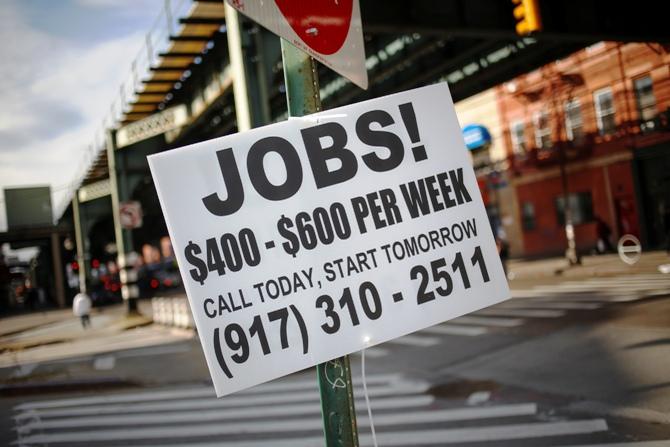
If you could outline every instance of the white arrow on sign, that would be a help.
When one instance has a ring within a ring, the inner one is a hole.
[[[359,0],[316,0],[304,1],[282,0],[225,0],[232,7],[309,54],[313,57],[362,88],[367,90],[368,84]]]

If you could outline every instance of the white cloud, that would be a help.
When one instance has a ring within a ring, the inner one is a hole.
[[[29,25],[10,3],[4,3],[0,8],[0,60],[12,62],[0,64],[0,98],[0,189],[11,186],[52,184],[54,206],[63,205],[66,200],[67,186],[76,180],[77,169],[81,167],[95,136],[119,91],[119,86],[130,70],[130,63],[140,50],[143,40],[143,33],[137,33],[86,47],[45,33]],[[0,232],[6,228],[5,214],[0,211]]]

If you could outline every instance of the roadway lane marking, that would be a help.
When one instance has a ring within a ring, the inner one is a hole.
[[[652,296],[661,296],[670,294],[670,288],[668,289],[662,289],[650,290],[642,292],[642,293],[645,297]]]
[[[532,298],[517,298],[520,299],[543,301],[555,301],[559,300],[565,302],[565,301],[578,302],[591,302],[605,304],[615,302],[620,302],[621,300],[630,301],[641,299],[641,297],[622,293],[602,295],[598,293],[574,293],[566,293],[555,295],[545,295]]]
[[[472,442],[479,442],[537,438],[553,436],[561,436],[592,433],[608,430],[607,423],[602,419],[590,420],[518,424],[434,430],[406,431],[394,433],[388,432],[380,433],[377,437],[380,445],[388,446],[421,445],[437,444],[439,445]],[[362,445],[371,445],[371,440],[364,438]]]
[[[665,440],[629,442],[598,444],[590,444],[566,446],[564,447],[666,447],[670,445],[670,439]],[[273,447],[323,447],[323,438],[317,437],[312,438],[288,439],[280,440],[272,443]],[[267,440],[262,441],[246,441],[236,442],[233,446],[240,447],[267,447]],[[182,447],[228,447],[233,445],[226,442],[222,443],[211,443],[181,444]],[[371,446],[372,442],[369,436],[364,435],[360,437],[360,446]],[[153,445],[144,447],[165,447]],[[386,442],[385,445],[393,445]]]
[[[441,339],[433,337],[427,337],[416,335],[406,335],[399,338],[387,341],[386,343],[405,345],[409,346],[418,347],[427,347],[436,345],[440,343]]]
[[[96,356],[93,361],[93,366],[95,370],[110,370],[114,368],[116,363],[116,359],[114,355],[105,355],[101,356]]]
[[[125,441],[149,439],[170,439],[203,436],[216,436],[253,433],[276,433],[322,431],[324,423],[320,417],[283,420],[262,420],[251,422],[238,422],[207,424],[192,424],[184,426],[165,426],[145,428],[127,428],[111,430],[78,431],[72,432],[42,433],[20,437],[20,445],[84,442],[89,443],[103,441]],[[375,416],[375,426],[391,426],[481,419],[531,415],[535,414],[537,409],[535,403],[527,403],[486,407],[476,407],[381,414]],[[364,427],[369,426],[369,419],[362,418],[358,425]],[[469,431],[478,431],[482,428],[470,428]],[[54,421],[55,424],[63,421]]]
[[[385,349],[377,347],[369,347],[371,348],[366,348],[365,353],[366,353],[366,357],[375,358],[379,358],[385,356],[389,354],[389,351]],[[353,355],[360,356],[362,353],[362,351],[358,351],[353,353]]]
[[[195,412],[189,411],[158,413],[135,414],[131,415],[123,414],[101,418],[96,416],[50,419],[43,420],[37,419],[30,419],[27,423],[17,426],[19,433],[25,433],[36,430],[74,428],[124,426],[208,422],[232,420],[258,419],[277,416],[320,416],[321,407],[318,401],[306,404],[275,405],[230,409],[208,410]],[[432,404],[435,400],[433,396],[425,395],[394,398],[385,398],[374,400],[374,410],[395,410],[403,408],[424,407]],[[359,400],[355,404],[364,409],[364,400]]]
[[[123,351],[115,353],[116,358],[122,358],[143,357],[157,355],[165,355],[170,354],[190,352],[192,348],[186,343],[178,344],[163,346],[136,348],[129,351]]]
[[[565,446],[568,447],[666,447],[670,446],[670,439],[665,440],[647,441],[632,442],[612,443],[599,444],[595,444],[574,446]]]
[[[431,429],[383,432],[378,434],[379,445],[387,446],[422,445],[435,444],[439,445],[472,442],[479,442],[535,438],[595,433],[608,430],[607,423],[602,419],[517,424],[445,429]],[[86,432],[38,434],[21,438],[20,445],[49,444],[81,442],[114,441],[177,438],[196,436],[215,436],[228,434],[226,425],[216,424],[208,424],[182,427],[165,427],[129,430],[102,430]],[[179,444],[183,447],[235,446],[242,447],[266,446],[270,440],[273,446],[309,447],[323,444],[323,437],[316,437],[289,439],[261,439],[253,441],[242,441],[211,443]],[[296,423],[293,430],[312,431],[322,430],[321,420],[316,419]],[[275,421],[269,421],[262,425],[254,424],[254,429],[259,428],[265,432],[273,432],[268,430],[279,423]],[[386,426],[387,422],[381,415],[375,418],[375,425]],[[362,435],[361,444],[366,446],[371,445],[370,435]],[[396,415],[388,421],[395,421],[399,416],[403,422],[414,414],[409,413],[405,415]],[[368,421],[362,420],[360,425],[365,426]],[[238,425],[238,430],[243,429]]]
[[[139,403],[133,401],[122,404],[105,404],[75,408],[62,408],[39,410],[27,410],[14,416],[17,419],[31,418],[39,415],[40,418],[114,414],[152,412],[160,412],[184,410],[196,411],[214,408],[235,408],[262,405],[316,402],[320,401],[318,391],[314,390],[313,392],[297,392],[278,394],[270,394],[243,396],[233,396],[217,399],[212,393],[208,399],[188,399],[165,402],[161,401],[157,402]],[[428,390],[429,384],[425,382],[411,381],[402,381],[389,386],[367,387],[370,397],[398,396],[423,393]],[[362,388],[355,387],[354,393],[362,393]]]
[[[543,309],[508,309],[496,307],[497,308],[489,308],[475,312],[474,315],[483,316],[521,317],[536,318],[555,318],[565,316],[566,312],[561,310]]]
[[[594,290],[590,292],[586,291],[559,292],[553,291],[542,292],[534,291],[531,293],[512,293],[512,298],[522,300],[554,301],[561,300],[592,302],[601,303],[624,302],[630,302],[643,299],[648,296],[657,296],[670,294],[670,289],[653,289],[645,291],[636,288],[628,292],[624,291],[604,292],[600,289]]]
[[[464,316],[449,321],[453,323],[466,325],[470,324],[475,325],[499,327],[516,327],[521,325],[524,323],[524,319],[516,318],[490,317]]]
[[[523,300],[514,300],[508,301],[500,305],[501,307],[510,308],[537,308],[548,309],[571,310],[594,310],[602,307],[602,304],[589,302],[565,302],[557,300],[541,300],[543,301],[522,299]]]
[[[637,283],[646,281],[649,282],[666,283],[670,283],[670,279],[669,279],[661,274],[656,274],[654,275],[640,276],[618,277],[610,277],[609,280],[617,282],[628,282]],[[585,282],[591,282],[602,283],[608,281],[607,279],[599,278],[591,278],[584,281]]]
[[[215,397],[213,386],[187,389],[164,391],[155,391],[129,394],[106,396],[96,396],[80,398],[50,400],[24,403],[14,407],[15,412],[33,409],[45,409],[76,406],[133,402],[141,402],[202,397]],[[256,394],[274,392],[308,390],[318,390],[318,384],[312,379],[304,380],[290,380],[267,383],[236,393],[236,395]],[[368,384],[379,384],[400,381],[400,374],[371,375],[367,380]],[[354,378],[353,383],[357,385],[363,384],[360,378]]]
[[[644,281],[639,283],[613,283],[609,282],[597,283],[569,284],[565,283],[551,286],[547,285],[536,286],[531,290],[540,291],[555,291],[578,290],[582,290],[586,291],[591,290],[609,290],[613,291],[618,290],[629,290],[652,289],[670,286],[670,283],[661,283]]]
[[[432,334],[445,335],[470,336],[477,336],[485,334],[489,332],[486,327],[476,326],[461,326],[453,324],[442,324],[440,325],[431,327],[421,330],[422,334],[423,332]]]

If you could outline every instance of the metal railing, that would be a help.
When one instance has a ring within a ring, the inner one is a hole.
[[[84,149],[75,173],[74,179],[67,187],[68,191],[63,202],[56,205],[56,216],[61,216],[102,151],[106,149],[106,135],[109,130],[116,128],[125,114],[131,110],[131,104],[138,99],[138,95],[143,89],[143,77],[149,75],[152,67],[157,62],[159,53],[166,52],[170,44],[170,36],[176,34],[180,27],[179,18],[187,16],[191,8],[195,4],[195,0],[164,0],[164,7],[154,21],[146,35],[144,43],[130,65],[130,69],[119,89],[119,93],[114,99],[107,114],[93,135],[93,141]]]

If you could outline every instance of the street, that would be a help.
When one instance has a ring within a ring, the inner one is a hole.
[[[0,116],[0,445],[24,447],[214,447],[393,447],[461,445],[475,447],[670,447],[670,35],[660,2],[641,0],[626,9],[600,1],[496,0],[320,0],[149,0],[118,2],[106,0],[0,0],[0,52],[4,70]]]
[[[366,350],[366,380],[379,446],[443,445],[502,446],[602,446],[658,447],[670,444],[670,390],[668,386],[670,325],[670,278],[657,272],[639,272],[614,276],[531,280],[512,282],[514,299]],[[128,445],[249,446],[319,446],[323,443],[317,383],[312,369],[220,399],[215,399],[198,339],[190,338],[170,343],[3,369],[2,376],[23,374],[32,378],[21,387],[6,387],[2,401],[2,443],[10,445],[80,445],[101,446]],[[360,352],[351,356],[361,445],[373,445],[362,384]],[[43,377],[59,377],[61,381],[47,386],[34,386]],[[67,376],[79,380],[68,385]]]

